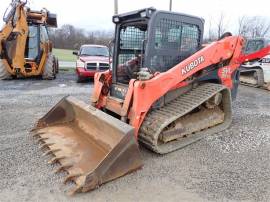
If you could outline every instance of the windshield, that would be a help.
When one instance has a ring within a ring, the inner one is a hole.
[[[246,54],[248,54],[258,51],[263,48],[264,48],[264,41],[262,40],[250,40],[247,42],[246,51],[245,49]]]
[[[107,47],[98,47],[84,46],[86,47],[82,47],[80,53],[81,56],[100,56],[109,57],[109,51]]]

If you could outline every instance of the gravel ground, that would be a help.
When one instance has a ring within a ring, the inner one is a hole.
[[[42,152],[38,149],[38,145],[28,133],[37,119],[42,116],[64,96],[70,94],[88,103],[93,84],[89,83],[77,84],[73,75],[66,73],[59,76],[58,80],[52,81],[28,80],[0,81],[0,180],[0,201],[151,201],[270,201],[270,112],[269,91],[240,86],[238,99],[234,103],[233,124],[228,130],[202,140],[176,152],[163,156],[157,155],[141,147],[144,164],[143,169],[104,185],[91,193],[78,194],[69,198],[65,193],[67,187],[62,184],[63,174],[52,174],[55,166],[47,165],[48,158],[42,156]]]

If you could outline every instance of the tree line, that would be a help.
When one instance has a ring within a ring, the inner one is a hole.
[[[54,45],[54,48],[78,50],[82,44],[93,44],[106,45],[108,46],[110,42],[113,38],[113,31],[99,31],[101,30],[93,31],[86,31],[83,29],[74,27],[73,25],[66,24],[57,29],[50,29],[49,32],[50,38]]]
[[[110,41],[113,39],[114,32],[113,30],[105,31],[99,31],[101,30],[93,31],[86,31],[83,29],[77,28],[72,25],[66,24],[57,29],[53,29],[49,30],[50,37],[53,43],[55,48],[66,49],[73,49],[71,50],[79,49],[80,46],[84,44],[97,44],[104,45],[108,46]],[[243,16],[238,19],[237,25],[238,29],[232,33],[241,35],[246,38],[251,38],[262,37],[270,36],[270,20],[263,17],[257,16],[250,17],[246,16]],[[204,39],[204,43],[214,41],[221,37],[223,33],[231,30],[228,24],[228,21],[222,12],[217,18],[211,18],[208,22],[208,30],[205,30]]]
[[[270,20],[264,17],[258,16],[241,16],[243,17],[239,17],[237,24],[236,23],[237,30],[232,33],[235,34],[240,35],[246,38],[263,38],[268,36],[269,38],[270,34]],[[205,34],[206,36],[204,40],[206,42],[210,42],[216,40],[221,37],[223,33],[224,33],[231,30],[230,29],[228,21],[223,13],[221,13],[219,17],[214,20],[212,17],[210,20],[208,29]]]

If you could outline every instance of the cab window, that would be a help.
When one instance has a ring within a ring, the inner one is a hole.
[[[41,26],[40,36],[41,38],[41,42],[43,42],[44,43],[49,41],[49,38],[47,28],[45,26]]]

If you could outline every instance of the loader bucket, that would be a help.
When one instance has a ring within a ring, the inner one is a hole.
[[[57,15],[52,13],[48,13],[47,24],[48,27],[57,28],[58,27],[57,20]]]
[[[76,187],[70,190],[69,194],[73,194],[76,192],[86,192],[96,188],[100,185],[138,169],[142,166],[141,158],[137,143],[134,134],[134,129],[129,125],[101,111],[74,98],[69,96],[64,98],[43,117],[38,122],[36,126],[32,131],[35,137],[38,137],[40,142],[42,142],[41,148],[47,150],[45,154],[51,154],[54,156],[49,163],[54,163],[58,162],[61,166],[55,172],[64,171],[68,173],[65,182],[72,181],[76,184]]]

